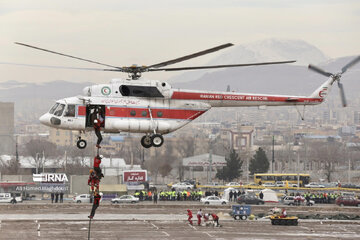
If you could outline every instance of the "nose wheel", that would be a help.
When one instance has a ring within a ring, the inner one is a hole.
[[[163,144],[164,140],[162,136],[163,135],[157,134],[153,134],[151,137],[152,146],[156,147],[160,147]]]
[[[86,148],[87,144],[88,143],[84,140],[80,138],[79,138],[77,142],[77,146],[79,149],[83,149]]]
[[[151,135],[146,135],[141,138],[141,145],[145,148],[149,148],[153,146],[156,147],[160,147],[164,142],[163,136],[159,134],[155,134]]]

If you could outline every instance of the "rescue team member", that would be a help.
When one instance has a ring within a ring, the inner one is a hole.
[[[203,214],[201,209],[197,212],[197,216],[198,222],[197,221],[199,227],[201,224],[201,219]]]
[[[187,212],[189,224],[193,225],[193,224],[192,220],[191,220],[193,216],[191,211],[192,210],[188,209],[187,210],[188,214]]]
[[[99,190],[99,180],[94,170],[92,169],[90,169],[89,172],[90,173],[88,181],[88,185],[92,187],[91,188],[92,192],[94,192],[94,186],[98,192]]]
[[[280,217],[281,218],[286,218],[287,217],[287,213],[285,209],[282,209],[282,213]]]
[[[89,216],[87,216],[91,219],[93,219],[93,218],[95,214],[95,212],[99,205],[101,198],[101,196],[98,191],[95,191],[94,200],[91,212]]]
[[[212,213],[208,215],[211,215],[213,220],[216,224],[216,226],[220,226],[219,223],[218,219],[219,221],[219,217],[214,213]]]
[[[209,213],[205,213],[204,216],[204,223],[206,224],[209,220]]]
[[[101,148],[100,144],[102,140],[102,136],[100,131],[101,127],[101,123],[102,123],[100,119],[95,119],[94,122],[94,126],[93,124],[95,132],[95,133],[98,139],[97,142],[96,146],[97,148]]]
[[[104,174],[103,176],[102,171],[100,167],[101,161],[101,160],[103,157],[102,155],[98,155],[94,157],[94,164],[93,162],[94,169],[99,180],[103,177],[104,177]]]

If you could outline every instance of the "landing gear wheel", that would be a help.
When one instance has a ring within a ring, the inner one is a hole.
[[[80,149],[84,149],[87,145],[86,141],[81,139],[77,141],[77,147]]]
[[[152,145],[152,141],[150,136],[148,135],[146,135],[142,137],[141,140],[141,145],[145,148],[150,148]]]
[[[164,140],[162,136],[163,135],[157,134],[155,134],[151,136],[151,138],[152,146],[157,147],[163,146],[162,145],[164,142]]]

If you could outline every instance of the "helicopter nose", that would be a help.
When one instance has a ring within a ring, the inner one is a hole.
[[[48,113],[47,113],[43,115],[39,118],[39,120],[40,122],[45,125],[49,126],[50,124],[50,117]]]

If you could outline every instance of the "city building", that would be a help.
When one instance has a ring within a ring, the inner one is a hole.
[[[10,102],[0,102],[0,111],[2,114],[1,118],[2,116],[0,127],[0,154],[14,154],[15,150],[16,140],[14,134],[14,103]]]

